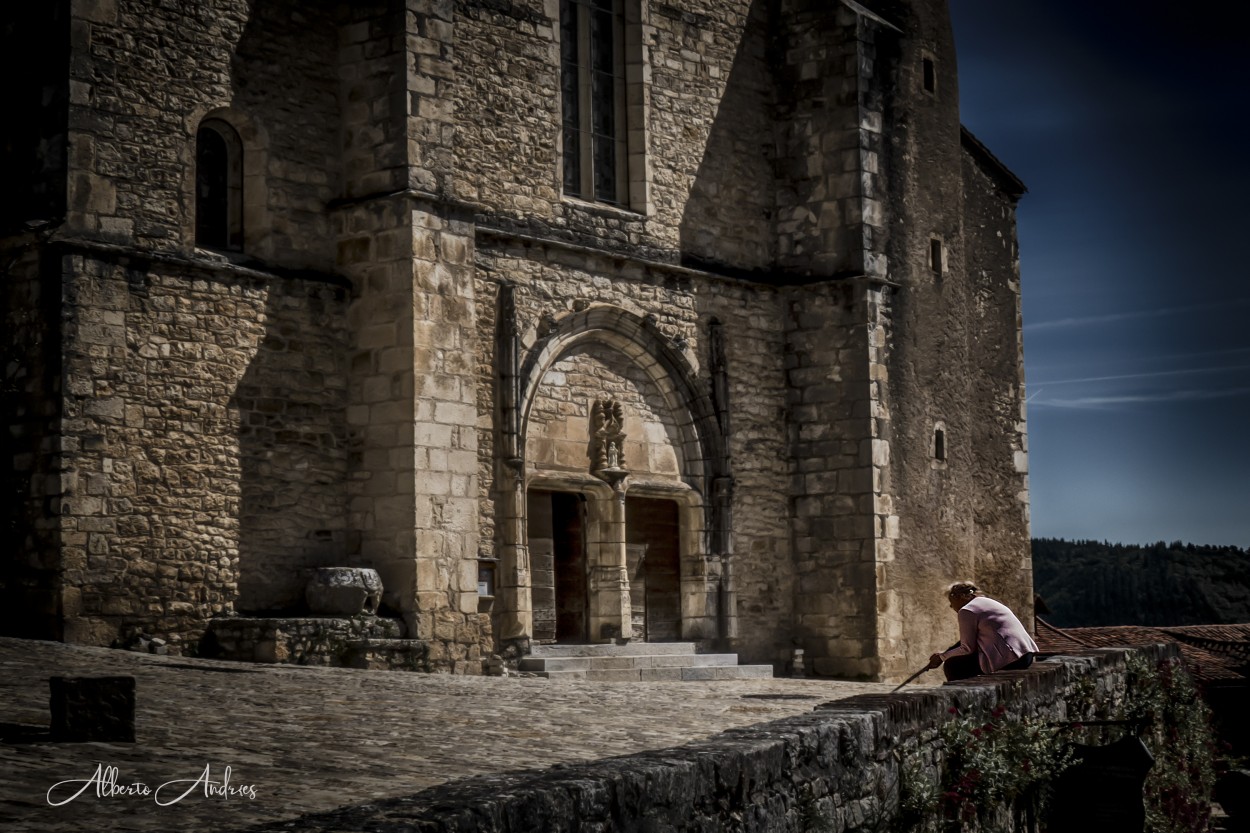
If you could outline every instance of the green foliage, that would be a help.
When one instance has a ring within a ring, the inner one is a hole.
[[[910,833],[928,833],[936,828],[937,820],[935,813],[940,798],[939,783],[929,774],[930,769],[917,750],[912,750],[901,756],[899,775],[899,812],[894,822],[894,830]]]
[[[1149,721],[1148,735],[1143,737],[1155,758],[1155,764],[1147,778],[1145,789],[1148,833],[1195,833],[1206,830],[1215,776],[1213,758],[1214,740],[1210,725],[1210,714],[1179,659],[1168,659],[1156,665],[1137,655],[1128,659],[1128,702],[1124,717]]]
[[[1044,801],[1047,784],[1071,763],[1071,753],[1046,722],[1032,718],[1005,718],[1005,708],[999,706],[987,721],[973,716],[958,716],[941,727],[940,736],[947,750],[940,801],[945,817],[963,822],[974,822],[990,808],[1015,805],[1016,800],[1026,796]]]
[[[1250,551],[1230,546],[1200,546],[1175,542],[1142,546],[1043,538],[1032,540],[1034,586],[1052,612],[1047,619],[1060,627],[1119,625],[1171,626],[1193,624],[1218,624],[1250,621]]]
[[[953,717],[939,728],[940,747],[945,751],[940,780],[936,781],[921,748],[900,753],[899,784],[899,812],[894,823],[895,830],[925,833],[941,829],[941,818],[947,819],[946,829],[996,829],[1011,823],[1009,814],[1027,809],[1041,817],[1053,780],[1073,762],[1072,736],[1039,718],[1009,718],[1001,705],[987,719],[950,710]],[[1206,829],[1215,777],[1209,712],[1180,661],[1171,658],[1158,664],[1137,653],[1128,658],[1127,696],[1122,710],[1098,701],[1097,688],[1092,679],[1076,678],[1068,694],[1068,714],[1086,719],[1112,718],[1141,723],[1149,727],[1143,739],[1156,759],[1144,785],[1147,833],[1198,833]],[[1123,729],[1085,727],[1085,732],[1096,731],[1100,743],[1108,742]]]

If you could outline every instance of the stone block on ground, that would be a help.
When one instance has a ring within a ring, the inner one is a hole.
[[[49,679],[50,689],[51,733],[54,740],[60,742],[135,742],[135,678],[130,676],[72,677],[53,676]]]

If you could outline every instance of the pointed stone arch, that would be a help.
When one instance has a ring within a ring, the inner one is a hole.
[[[560,318],[551,330],[529,349],[520,369],[519,403],[522,435],[527,434],[530,413],[540,382],[552,365],[574,348],[585,343],[594,342],[616,350],[644,371],[663,397],[672,414],[682,416],[677,426],[680,432],[683,457],[682,477],[689,486],[705,494],[710,491],[712,478],[728,475],[727,455],[711,400],[689,359],[671,345],[670,340],[649,321],[624,309],[608,306],[595,306]]]
[[[516,438],[500,467],[501,588],[514,585],[498,599],[502,641],[528,640],[533,635],[526,499],[528,488],[563,489],[581,493],[592,516],[587,526],[595,535],[588,543],[591,561],[589,637],[595,641],[631,636],[629,581],[626,568],[626,490],[654,499],[672,499],[681,514],[681,638],[712,642],[732,636],[732,595],[727,585],[729,550],[728,522],[729,464],[726,446],[707,385],[699,378],[693,362],[649,320],[614,306],[593,306],[548,323],[546,333],[526,346],[514,341],[517,354],[511,392],[501,399],[514,403],[512,415],[504,414],[505,431],[514,430]],[[539,470],[525,458],[533,408],[546,374],[564,358],[589,347],[605,348],[642,374],[672,420],[679,460],[677,481],[666,483],[657,480],[621,483],[610,491],[590,472]]]

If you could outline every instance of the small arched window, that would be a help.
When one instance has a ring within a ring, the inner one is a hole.
[[[243,173],[242,144],[238,134],[231,125],[220,119],[207,119],[200,125],[196,139],[196,189],[195,206],[196,228],[196,246],[229,251],[241,251],[243,247]]]
[[[945,428],[940,426],[935,428],[933,439],[933,455],[934,459],[940,462],[945,462],[947,458]]]

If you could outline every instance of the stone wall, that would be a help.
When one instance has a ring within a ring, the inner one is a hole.
[[[753,622],[735,637],[734,646],[744,661],[783,664],[790,658],[793,566],[790,557],[789,445],[786,434],[786,378],[782,371],[784,328],[779,292],[695,272],[644,266],[586,250],[542,244],[495,233],[477,249],[479,310],[491,311],[496,305],[499,279],[515,282],[518,326],[531,345],[551,323],[578,310],[603,305],[653,319],[656,328],[695,359],[703,391],[711,396],[707,329],[713,318],[723,326],[728,374],[729,429],[727,439],[733,477],[733,567],[738,598],[735,614]],[[566,465],[548,465],[549,471],[587,469],[586,437],[545,437],[543,426],[557,414],[575,420],[589,408],[589,398],[606,387],[621,390],[639,383],[609,380],[629,363],[620,352],[597,346],[590,351],[618,369],[611,375],[588,373],[583,383],[571,384],[565,367],[563,377],[551,374],[530,416],[533,442],[564,443],[573,459]],[[497,406],[493,398],[480,401],[479,472],[482,484],[481,529],[494,529],[497,505],[494,501]],[[646,430],[666,434],[661,443],[649,443],[661,457],[677,453],[662,450],[674,441],[670,420],[689,418],[679,414],[660,414],[645,398],[635,401],[636,415],[628,424],[629,438],[646,436]],[[478,320],[479,392],[496,389],[493,355],[495,316],[488,311]],[[496,541],[483,534],[480,547],[485,557],[492,557]],[[530,463],[555,463],[555,457],[541,454]],[[664,470],[660,479],[674,475]]]
[[[260,618],[238,617],[214,620],[202,644],[202,654],[207,657],[233,661],[290,664],[326,667],[366,667],[361,661],[370,648],[380,643],[393,644],[410,643],[408,647],[417,649],[421,667],[410,670],[430,670],[426,661],[428,646],[412,640],[399,640],[403,625],[395,620],[363,615],[349,618],[309,617]]]
[[[626,436],[620,464],[636,478],[677,480],[681,472],[682,450],[676,424],[677,415],[670,412],[655,384],[636,366],[625,364],[622,355],[604,346],[589,344],[573,348],[547,370],[530,412],[526,457],[531,464],[546,471],[560,470],[586,472],[591,466],[591,408],[599,400],[611,400],[622,404],[626,429]]]
[[[457,83],[452,94],[456,120],[458,169],[450,192],[480,204],[495,224],[516,225],[547,235],[633,251],[668,261],[712,262],[738,270],[765,273],[772,257],[771,219],[774,200],[771,113],[772,81],[766,59],[767,15],[759,2],[626,3],[640,10],[640,63],[629,70],[630,128],[646,141],[645,170],[629,170],[629,178],[640,183],[624,209],[561,197],[559,84],[558,1],[463,4],[455,21]]]
[[[878,607],[877,546],[890,543],[897,520],[890,517],[887,486],[880,471],[889,460],[889,432],[878,427],[882,364],[871,361],[878,338],[877,316],[880,290],[861,282],[796,289],[791,296],[786,361],[790,402],[791,480],[795,504],[792,524],[796,575],[796,633],[818,673],[874,679],[880,673]]]
[[[0,233],[6,233],[32,221],[57,221],[65,214],[67,163],[67,117],[70,17],[68,0],[51,0],[37,4],[8,3],[0,11],[0,65],[6,78],[23,80],[9,85],[5,95],[5,110],[8,115],[4,142],[0,144],[0,181],[4,181],[5,197],[0,204]]]
[[[966,135],[962,160],[964,189],[965,267],[968,283],[968,313],[974,333],[971,406],[973,449],[971,466],[975,474],[972,507],[977,545],[976,576],[1026,621],[1032,608],[1032,571],[1029,525],[1027,440],[1019,256],[1016,234],[1016,205],[1024,186],[1009,176],[978,142]]]
[[[367,827],[374,824],[406,825],[433,833],[468,830],[503,833],[539,830],[570,833],[598,830],[802,833],[892,829],[900,824],[900,794],[905,778],[918,775],[936,783],[944,755],[938,731],[954,709],[967,716],[989,715],[1002,706],[1010,719],[1085,720],[1092,702],[1109,714],[1131,697],[1125,660],[1132,654],[1144,655],[1152,665],[1166,656],[1176,656],[1174,645],[1128,650],[1095,651],[1036,664],[1032,670],[976,679],[922,692],[860,696],[818,706],[811,714],[735,730],[680,747],[575,765],[559,765],[545,772],[485,776],[432,788],[416,795],[300,818],[300,829],[314,832]],[[1026,828],[1003,813],[994,817],[999,829],[1023,832]],[[919,762],[919,772],[903,774],[904,757]],[[282,830],[281,824],[254,828],[254,833]]]
[[[67,640],[106,645],[130,627],[168,636],[175,651],[185,639],[197,638],[207,617],[233,612],[236,603],[257,609],[298,606],[303,589],[299,568],[338,562],[346,546],[343,485],[347,462],[343,428],[345,380],[342,364],[344,290],[332,284],[289,280],[229,267],[212,270],[172,259],[139,264],[105,250],[86,249],[65,257],[64,408],[60,524]]]
[[[331,3],[303,3],[296,12],[282,5],[223,0],[192,5],[130,0],[74,0],[70,66],[68,231],[158,250],[189,249],[194,245],[194,180],[195,134],[202,119],[212,113],[231,123],[243,138],[245,208],[244,251],[273,265],[326,268],[334,257],[325,205],[338,194],[339,136],[337,59],[338,30]]]
[[[981,583],[989,595],[1005,602],[1026,622],[1031,622],[1032,605],[1027,530],[1016,513],[1020,483],[1011,472],[1017,464],[1018,404],[1021,354],[1010,332],[1018,323],[1014,284],[1019,274],[1010,259],[981,259],[975,266],[969,252],[986,245],[1002,248],[995,234],[1004,228],[977,219],[989,209],[965,207],[965,201],[974,198],[1004,209],[1015,202],[998,179],[968,177],[957,105],[958,86],[953,39],[945,9],[929,4],[904,4],[895,18],[905,33],[888,41],[878,38],[879,65],[887,55],[897,83],[882,88],[884,131],[889,138],[880,161],[889,186],[891,222],[884,245],[892,280],[899,285],[888,299],[889,336],[884,343],[882,405],[891,425],[888,493],[900,522],[891,560],[882,560],[879,585],[894,595],[882,622],[886,628],[905,624],[910,638],[883,651],[883,674],[899,678],[923,665],[928,653],[948,647],[951,617],[943,592],[948,583],[968,577]],[[924,90],[924,61],[932,61],[934,90]],[[946,459],[937,459],[936,435],[941,431]],[[1013,420],[993,415],[1005,407],[1017,415]]]
[[[62,378],[59,339],[60,261],[31,235],[11,240],[12,246],[1,250],[3,315],[3,376],[0,389],[0,408],[6,428],[0,436],[0,452],[3,534],[9,543],[0,554],[0,619],[5,634],[43,638],[62,638],[59,516],[61,509],[61,455],[65,447],[59,435]]]
[[[783,671],[793,656],[796,606],[796,565],[790,521],[795,505],[790,488],[793,460],[787,424],[790,419],[787,365],[788,304],[783,290],[709,279],[698,294],[702,366],[711,369],[707,335],[712,320],[721,324],[727,372],[726,410],[728,453],[733,480],[732,511],[732,584],[737,601],[730,613],[739,623],[729,644],[743,663],[770,663]]]
[[[775,22],[763,1],[700,0],[678,4],[644,3],[650,10],[647,38],[651,46],[650,120],[647,126],[655,217],[650,225],[652,233],[680,251],[681,262],[767,278],[775,262],[776,148],[774,128],[776,85],[769,64],[770,28]]]

